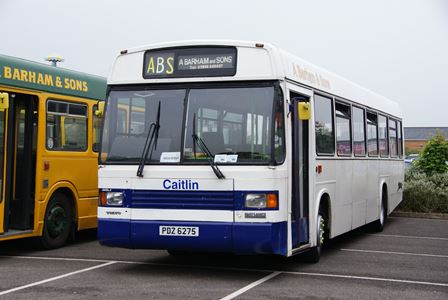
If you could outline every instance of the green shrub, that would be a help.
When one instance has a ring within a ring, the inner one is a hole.
[[[428,175],[439,173],[444,173],[448,172],[448,141],[445,140],[445,136],[440,132],[437,132],[435,136],[430,139],[420,154],[419,159],[415,162],[415,166],[421,171]]]
[[[430,213],[448,213],[448,172],[442,173],[436,173],[432,175],[427,175],[419,171],[417,167],[412,166],[405,172],[405,185],[403,195],[403,200],[397,209],[403,211]]]

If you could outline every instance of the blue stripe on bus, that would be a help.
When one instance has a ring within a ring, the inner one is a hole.
[[[124,206],[132,208],[170,209],[210,210],[278,210],[278,208],[246,208],[244,202],[245,195],[251,193],[275,193],[279,198],[278,191],[205,191],[201,190],[197,191],[149,190],[125,190],[113,189],[108,191],[124,192]]]
[[[196,209],[219,210],[234,210],[234,195],[233,191],[182,191],[160,190],[133,190],[131,193],[131,200],[130,205],[134,208],[146,208],[169,209]]]
[[[161,249],[210,252],[229,252],[237,254],[270,254],[287,255],[287,222],[271,223],[238,223],[216,222],[184,222],[152,221],[137,221],[105,219],[100,219],[98,228],[99,242],[103,245],[107,246],[127,248],[154,249]],[[159,226],[190,226],[199,227],[199,237],[159,236]]]

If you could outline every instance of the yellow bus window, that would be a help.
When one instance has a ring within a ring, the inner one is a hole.
[[[48,150],[61,151],[87,151],[87,120],[87,105],[50,100],[47,104],[47,137],[46,144]]]

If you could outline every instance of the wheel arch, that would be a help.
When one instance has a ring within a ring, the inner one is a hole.
[[[316,198],[317,199],[316,203],[315,212],[315,219],[317,219],[317,216],[320,210],[324,212],[324,217],[326,225],[326,229],[328,229],[329,236],[331,237],[332,212],[331,201],[330,191],[326,189],[322,189],[318,194]]]
[[[76,204],[79,197],[79,196],[76,189],[72,183],[68,182],[59,182],[55,184],[48,190],[48,191],[46,195],[45,202],[45,209],[43,209],[43,217],[44,216],[47,208],[48,204],[54,195],[59,193],[64,195],[68,199],[70,204],[72,208],[72,222],[76,222],[78,214],[78,208]],[[44,217],[42,219],[43,221]]]
[[[381,208],[381,202],[384,201],[385,206],[386,210],[386,214],[388,214],[389,202],[388,204],[389,199],[388,190],[388,183],[385,177],[380,181],[379,188],[378,201],[377,205],[378,211],[378,215]],[[385,199],[383,199],[383,195],[385,195]]]
[[[383,182],[381,186],[381,202],[384,202],[386,214],[389,214],[389,200],[388,187],[386,182]],[[383,199],[383,194],[385,197],[385,199]]]

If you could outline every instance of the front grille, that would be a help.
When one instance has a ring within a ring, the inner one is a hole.
[[[177,209],[228,210],[234,210],[234,193],[231,191],[178,191],[156,190],[133,190],[131,194],[131,207],[136,208],[147,208],[170,209]]]

